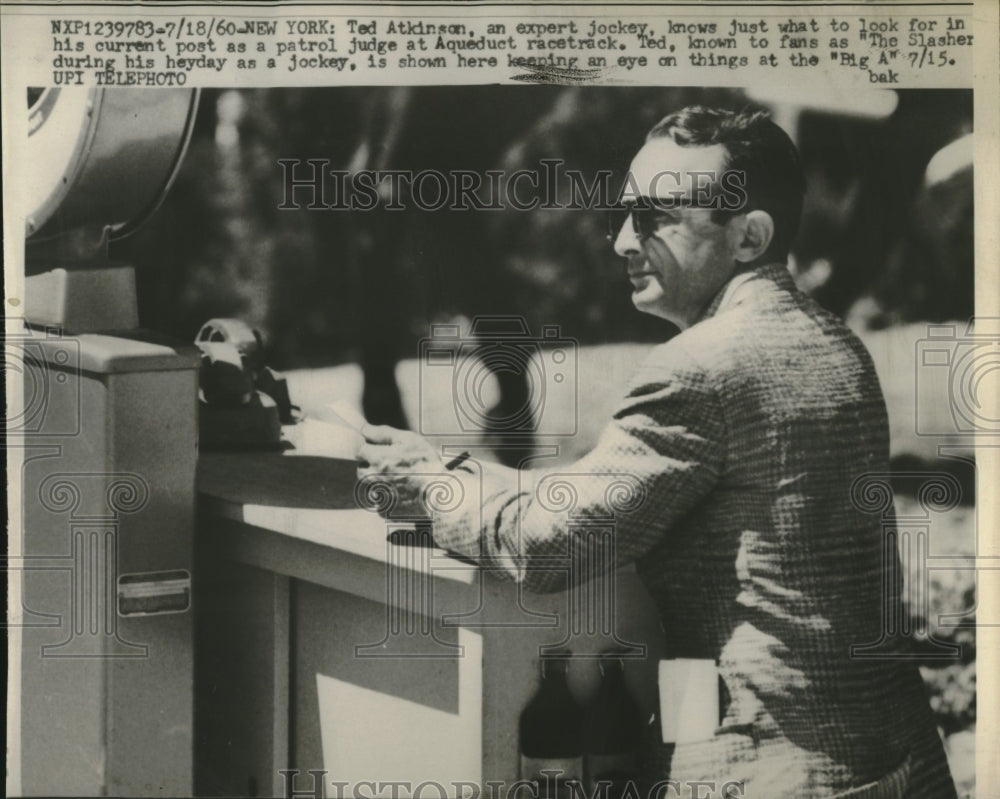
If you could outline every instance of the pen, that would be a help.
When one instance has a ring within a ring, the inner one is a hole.
[[[452,470],[461,464],[471,456],[471,452],[465,451],[460,454],[445,464],[446,470]]]

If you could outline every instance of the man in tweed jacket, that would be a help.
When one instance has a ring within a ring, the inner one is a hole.
[[[797,291],[784,264],[800,215],[803,179],[793,143],[763,114],[740,114],[695,107],[672,114],[656,126],[633,161],[623,200],[629,213],[615,238],[615,251],[625,259],[636,308],[672,321],[683,332],[656,348],[637,372],[594,450],[557,477],[572,486],[574,517],[607,516],[610,483],[629,485],[633,501],[617,507],[614,552],[619,562],[633,562],[659,609],[672,656],[715,660],[730,699],[722,723],[705,742],[677,744],[670,760],[669,778],[697,795],[696,781],[732,786],[735,795],[765,799],[820,797],[943,799],[955,792],[915,664],[890,657],[852,657],[852,648],[878,642],[895,592],[884,587],[889,573],[880,519],[852,502],[852,488],[863,475],[887,471],[888,431],[884,402],[869,356],[843,324]],[[565,509],[552,502],[553,472],[500,472],[480,481],[471,467],[460,477],[481,504],[435,515],[435,541],[540,591],[565,587],[565,577],[548,567],[580,546]],[[415,502],[442,460],[431,444],[412,433],[369,426],[361,471],[393,481],[401,496]]]

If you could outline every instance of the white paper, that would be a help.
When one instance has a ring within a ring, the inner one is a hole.
[[[718,725],[719,709],[718,676],[715,661],[700,659],[675,659],[659,661],[658,680],[662,739],[664,743],[689,743],[710,739]]]

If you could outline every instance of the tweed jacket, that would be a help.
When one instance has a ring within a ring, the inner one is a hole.
[[[885,639],[884,621],[898,597],[892,578],[897,557],[885,541],[881,520],[857,501],[855,480],[887,469],[888,429],[884,401],[870,358],[859,341],[841,322],[798,291],[784,265],[772,264],[738,276],[722,289],[696,323],[655,350],[640,367],[594,449],[570,468],[493,476],[482,482],[480,508],[435,516],[435,542],[493,568],[536,591],[565,588],[566,575],[551,566],[582,546],[579,520],[613,518],[614,558],[634,564],[659,610],[672,655],[715,659],[729,697],[724,717],[711,740],[676,746],[664,775],[684,786],[699,780],[739,785],[737,797],[896,797],[942,799],[955,793],[917,668],[888,643],[879,657],[852,657],[851,649]]]

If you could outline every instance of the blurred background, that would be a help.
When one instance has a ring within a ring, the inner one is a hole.
[[[370,421],[417,428],[426,420],[419,347],[434,324],[451,323],[467,336],[474,317],[517,314],[536,336],[542,325],[556,325],[562,338],[575,340],[577,390],[564,409],[548,406],[549,423],[558,429],[561,414],[575,414],[575,435],[559,439],[560,458],[573,459],[591,447],[628,373],[648,349],[676,332],[633,309],[623,266],[607,244],[604,213],[574,209],[426,211],[401,198],[405,211],[282,210],[285,174],[278,159],[327,159],[331,169],[486,170],[542,170],[541,159],[556,158],[587,176],[607,168],[622,176],[649,128],[667,113],[690,103],[769,110],[800,147],[808,182],[802,225],[789,266],[799,285],[858,331],[874,356],[889,404],[894,465],[899,474],[938,470],[957,477],[963,493],[958,508],[931,518],[931,554],[971,555],[975,552],[974,469],[970,445],[959,443],[942,456],[942,436],[960,432],[946,402],[918,408],[915,354],[931,323],[956,323],[956,348],[974,309],[972,145],[972,92],[955,90],[891,91],[803,95],[722,89],[541,86],[204,90],[188,156],[161,210],[139,233],[114,245],[112,256],[138,266],[140,315],[145,326],[190,341],[209,317],[240,317],[264,334],[270,365],[287,372],[293,401],[305,408],[343,398],[359,406]],[[971,791],[975,711],[974,570],[924,569],[912,562],[912,581],[928,581],[929,603],[917,602],[908,609],[916,621],[927,621],[925,677],[959,784]],[[523,376],[499,370],[490,376],[486,402],[515,409],[526,402]],[[961,644],[961,656],[935,661],[941,642]],[[900,479],[896,505],[915,502]],[[543,424],[535,441],[513,455],[519,457],[545,440]],[[447,381],[441,386],[440,406],[453,404]],[[941,613],[955,614],[949,627],[938,624]],[[921,428],[919,413],[934,417]]]
[[[281,210],[284,172],[277,159],[328,158],[332,169],[540,170],[541,159],[557,158],[586,175],[607,168],[623,174],[648,129],[667,113],[689,103],[770,110],[800,146],[809,186],[793,267],[801,285],[839,315],[858,314],[867,328],[917,321],[968,319],[973,309],[971,143],[949,155],[944,149],[972,132],[972,92],[953,90],[861,92],[801,97],[720,89],[534,86],[203,90],[193,141],[179,176],[161,211],[141,233],[120,243],[117,255],[141,265],[145,324],[189,339],[210,315],[239,315],[266,334],[275,367],[284,369],[359,361],[370,329],[363,315],[370,306],[383,309],[379,325],[395,356],[410,357],[431,320],[453,315],[522,312],[531,323],[554,323],[583,344],[662,340],[669,335],[660,324],[633,311],[617,260],[606,243],[604,215],[570,210],[435,212],[412,207],[392,212]],[[383,288],[378,303],[365,303],[371,288]]]

